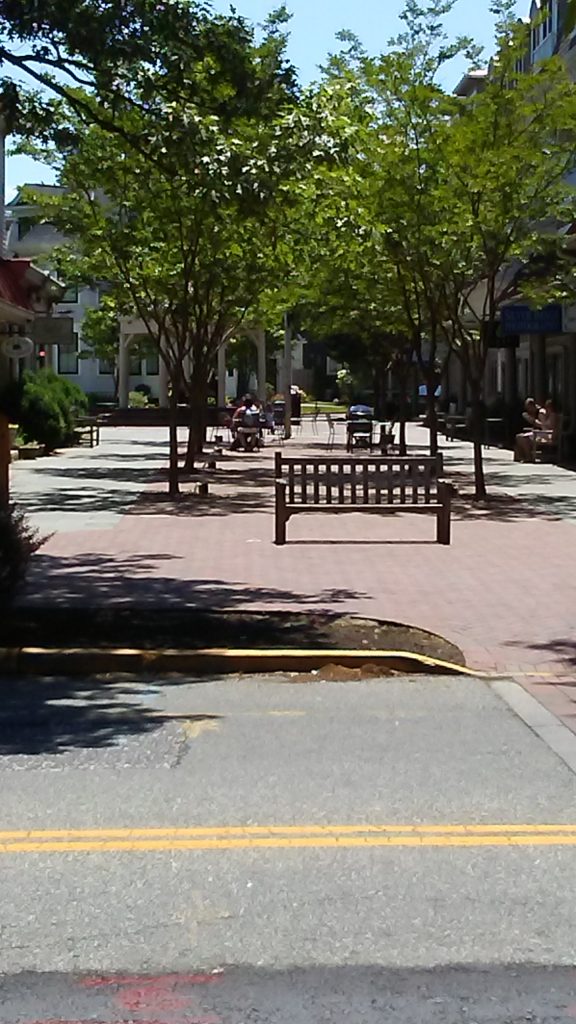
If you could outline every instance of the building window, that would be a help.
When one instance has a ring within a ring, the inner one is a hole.
[[[142,368],[142,360],[140,355],[130,355],[129,366],[129,372],[130,376],[140,376]]]
[[[113,360],[107,359],[98,359],[98,374],[107,376],[114,375],[115,371],[115,365]]]
[[[78,285],[71,285],[67,286],[63,296],[60,301],[63,303],[76,303],[78,300]]]
[[[155,376],[159,374],[159,353],[146,353],[146,374],[150,376]]]
[[[73,333],[71,342],[61,343],[58,346],[58,373],[64,375],[77,375],[79,371],[78,346],[78,333]]]
[[[37,222],[36,218],[28,217],[22,217],[17,221],[18,227],[18,240],[22,240],[30,231],[34,227]]]

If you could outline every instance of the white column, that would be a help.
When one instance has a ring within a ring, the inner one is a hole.
[[[218,350],[218,357],[217,372],[218,376],[217,385],[217,403],[219,408],[223,408],[226,403],[226,343],[223,343]]]
[[[262,401],[266,401],[266,338],[264,328],[259,328],[253,332],[253,337],[257,350],[257,371],[258,393],[258,398]]]
[[[124,409],[128,408],[129,404],[129,363],[130,359],[129,346],[131,335],[126,335],[121,333],[120,337],[118,363],[118,388],[119,408]]]
[[[169,375],[168,368],[161,354],[160,353],[159,360],[159,404],[160,408],[167,408],[169,404],[168,386],[169,384]]]

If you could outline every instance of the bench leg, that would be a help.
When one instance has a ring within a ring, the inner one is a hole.
[[[452,493],[450,484],[439,480],[437,487],[438,487],[438,497],[440,504],[437,514],[437,543],[444,545],[450,545],[451,541],[451,501]]]
[[[279,546],[286,544],[286,526],[288,519],[286,508],[286,485],[285,481],[277,481],[275,491],[275,538],[274,543]]]

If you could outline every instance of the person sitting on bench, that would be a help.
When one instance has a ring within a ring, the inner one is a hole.
[[[516,441],[514,455],[514,461],[521,462],[534,461],[534,438],[535,430],[542,430],[542,421],[544,414],[544,410],[539,407],[534,399],[530,397],[525,400],[522,417],[524,428],[522,433],[516,435]]]

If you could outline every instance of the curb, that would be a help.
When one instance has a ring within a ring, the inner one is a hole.
[[[87,676],[114,672],[139,673],[187,673],[198,675],[218,673],[227,674],[248,673],[310,672],[334,664],[347,668],[361,668],[369,665],[379,667],[385,672],[408,674],[453,675],[492,678],[486,673],[411,652],[320,649],[237,650],[231,649],[169,650],[58,648],[17,647],[13,648],[0,648],[0,676],[15,675],[44,675]]]

